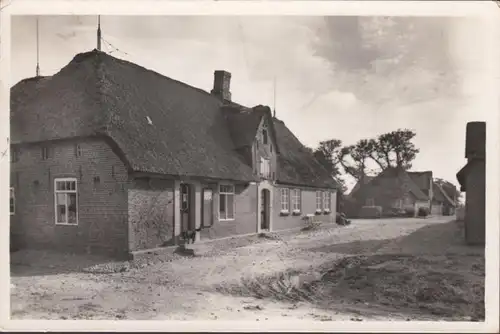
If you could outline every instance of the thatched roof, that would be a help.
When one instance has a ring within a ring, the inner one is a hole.
[[[407,172],[408,175],[412,180],[419,188],[423,193],[428,195],[431,187],[431,183],[433,178],[433,174],[432,171],[425,171],[421,172]]]
[[[111,138],[118,147],[133,171],[232,180],[251,181],[256,179],[251,167],[238,152],[238,148],[252,142],[262,117],[271,115],[267,107],[248,108],[232,103],[229,107],[238,107],[240,112],[229,115],[221,101],[210,93],[175,80],[127,61],[121,60],[99,51],[95,50],[77,55],[58,73],[50,77],[42,77],[23,80],[11,88],[11,142],[15,144],[88,136],[102,135]],[[285,171],[279,174],[291,183],[310,185],[327,184],[318,180],[325,177],[323,170],[313,157],[304,154],[302,144],[295,138],[291,145],[289,131],[281,122],[279,136],[275,138],[278,146],[299,152],[284,152]],[[275,137],[278,132],[273,129],[271,134]]]
[[[439,202],[446,203],[449,205],[455,206],[454,202],[443,188],[443,187],[435,182],[433,182],[433,194],[434,200],[435,200]]]
[[[409,175],[409,173],[400,167],[389,167],[376,176],[371,182],[374,182],[378,178],[385,178],[390,177],[399,178],[402,183],[408,187],[408,191],[414,195],[417,200],[425,201],[429,199],[428,195],[425,194]]]
[[[304,146],[286,126],[283,121],[273,117],[274,130],[278,141],[278,148],[280,152],[278,156],[278,167],[277,180],[279,183],[286,184],[307,186],[333,188],[338,188],[337,184],[322,165],[314,158],[313,153]]]

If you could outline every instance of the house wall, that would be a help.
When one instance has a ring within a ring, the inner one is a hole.
[[[12,231],[21,247],[58,249],[66,251],[83,252],[126,253],[128,247],[127,224],[128,207],[127,209],[128,173],[125,165],[103,139],[87,139],[77,140],[19,146],[19,161],[11,163],[11,186],[15,187],[16,201],[16,213],[11,217]],[[77,179],[78,225],[55,225],[55,216],[54,179],[70,177]],[[49,147],[49,159],[42,160],[42,145]],[[80,145],[82,155],[76,156],[76,144]],[[100,182],[94,182],[94,177],[100,177]]]
[[[324,222],[334,222],[336,215],[336,207],[337,195],[336,191],[330,190],[330,204],[331,212],[327,214],[328,213],[323,212],[319,214],[316,214],[316,189],[306,188],[302,187],[298,189],[301,189],[301,211],[299,214],[295,214],[291,211],[287,214],[281,213],[281,188],[290,188],[290,195],[292,189],[296,189],[298,187],[275,186],[274,190],[273,203],[274,210],[272,212],[272,218],[273,222],[272,229],[274,231],[290,229],[305,226],[306,223],[303,218],[305,215],[310,214],[314,215],[314,220]],[[291,195],[290,198],[290,209],[291,207]],[[321,190],[325,192],[329,190]]]
[[[170,180],[145,178],[141,179],[135,179],[131,184],[128,194],[129,250],[134,251],[168,245],[174,244],[174,181]]]
[[[257,233],[257,226],[259,210],[258,203],[258,184],[235,184],[235,214],[234,220],[224,221],[219,219],[219,192],[218,186],[220,183],[216,185],[212,184],[203,184],[203,186],[212,187],[214,196],[213,201],[214,208],[213,213],[213,225],[209,228],[202,228],[200,234],[202,240],[207,240],[252,233]]]
[[[465,235],[467,243],[472,244],[483,244],[485,241],[485,164],[484,160],[478,160],[473,163],[467,176],[466,177],[466,190],[467,188],[465,206]]]

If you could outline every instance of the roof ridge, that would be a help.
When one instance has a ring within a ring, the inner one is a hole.
[[[99,57],[106,57],[113,60],[123,64],[127,64],[128,66],[132,66],[160,77],[163,79],[166,79],[194,90],[205,95],[209,96],[215,100],[220,101],[219,99],[207,91],[202,89],[198,87],[193,86],[179,80],[170,77],[160,73],[152,69],[150,69],[130,61],[123,59],[115,57],[105,52],[94,49],[91,51],[77,54],[73,60],[78,57],[83,59],[87,57],[95,54]]]

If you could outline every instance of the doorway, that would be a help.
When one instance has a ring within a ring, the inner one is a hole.
[[[181,201],[181,205],[180,209],[181,213],[181,231],[182,233],[194,230],[194,226],[191,212],[192,212],[191,208],[192,200],[192,189],[191,185],[184,183],[180,184]]]
[[[261,224],[260,229],[263,230],[270,230],[270,191],[267,189],[262,189],[261,192],[261,209],[260,207],[261,215]]]

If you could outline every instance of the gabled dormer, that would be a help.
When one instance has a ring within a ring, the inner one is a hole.
[[[252,147],[253,165],[253,170],[261,179],[272,180],[276,180],[277,168],[277,146],[275,138],[271,114],[269,108],[258,106],[261,108],[265,108],[262,113],[262,117],[256,130],[255,136]]]

